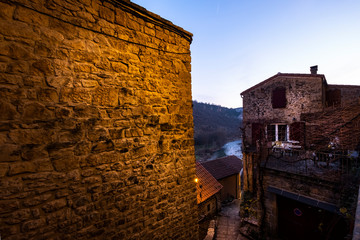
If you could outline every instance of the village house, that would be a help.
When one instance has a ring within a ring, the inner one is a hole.
[[[234,199],[240,199],[241,195],[241,180],[242,160],[235,156],[228,156],[220,158],[214,160],[203,162],[201,164],[223,187],[220,192],[221,196],[221,202],[226,202],[231,201]]]
[[[244,186],[245,196],[242,205],[248,207],[241,213],[256,220],[258,234],[286,239],[351,239],[355,221],[354,216],[357,202],[360,141],[360,86],[338,85],[327,84],[325,76],[317,73],[317,66],[312,66],[310,74],[297,74],[279,73],[241,93],[243,100],[243,136]]]

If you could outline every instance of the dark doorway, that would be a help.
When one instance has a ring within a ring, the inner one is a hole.
[[[294,200],[277,195],[278,213],[278,234],[281,240],[304,240],[302,239],[310,240],[339,240],[344,239],[348,232],[347,224],[342,216],[325,210],[302,203]]]

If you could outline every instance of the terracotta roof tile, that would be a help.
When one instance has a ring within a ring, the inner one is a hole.
[[[220,158],[202,163],[202,164],[206,170],[210,172],[217,180],[236,174],[240,172],[243,166],[242,163],[241,159],[235,156],[228,156],[226,157]]]
[[[196,175],[198,179],[197,186],[196,184],[197,190],[197,202],[198,204],[205,201],[206,200],[215,194],[220,191],[223,186],[204,168],[201,164],[197,162],[196,165]]]

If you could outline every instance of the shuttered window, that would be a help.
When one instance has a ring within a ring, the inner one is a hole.
[[[287,103],[286,96],[286,89],[282,87],[277,87],[279,88],[274,89],[272,93],[272,104],[273,108],[285,108]]]

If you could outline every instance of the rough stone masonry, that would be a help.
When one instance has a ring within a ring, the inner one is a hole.
[[[2,239],[197,239],[198,230],[195,180],[195,161],[193,143],[193,122],[192,118],[190,48],[192,34],[128,1],[112,0],[0,0],[0,198],[0,234]]]

